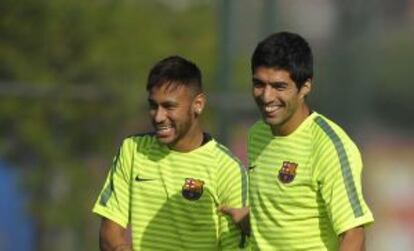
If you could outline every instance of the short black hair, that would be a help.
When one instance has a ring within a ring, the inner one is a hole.
[[[285,70],[289,72],[292,79],[296,84],[299,90],[306,81],[313,78],[313,58],[311,49],[308,43],[304,38],[297,34],[289,32],[279,32],[271,35],[259,43],[253,53],[251,60],[251,68],[253,75],[257,68],[262,66]]]
[[[146,89],[149,91],[155,87],[159,87],[165,84],[172,85],[181,85],[186,86],[190,88],[197,94],[202,92],[202,78],[200,69],[198,68],[196,64],[182,57],[178,56],[170,56],[161,60],[153,66],[148,76]]]

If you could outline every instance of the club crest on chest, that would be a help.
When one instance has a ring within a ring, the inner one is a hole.
[[[291,162],[287,161],[284,161],[279,171],[278,178],[281,182],[286,184],[292,182],[294,179],[296,175],[296,171],[298,164],[296,163]]]
[[[190,178],[186,178],[183,186],[182,187],[182,193],[183,197],[187,199],[192,201],[197,200],[200,198],[203,192],[203,189],[204,181],[203,181],[199,179]]]

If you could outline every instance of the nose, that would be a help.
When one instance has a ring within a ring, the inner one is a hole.
[[[269,85],[265,85],[262,91],[261,96],[262,100],[265,104],[271,102],[273,99],[273,95],[274,97],[272,87]]]
[[[152,116],[155,123],[159,123],[163,122],[166,118],[166,114],[165,110],[161,107],[157,107],[159,108],[154,109],[152,113]]]

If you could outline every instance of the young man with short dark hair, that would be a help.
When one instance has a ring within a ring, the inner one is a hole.
[[[100,250],[207,250],[238,250],[243,240],[241,233],[228,217],[217,214],[218,207],[224,204],[239,208],[245,205],[247,197],[247,176],[239,161],[224,147],[204,132],[200,123],[200,116],[205,106],[206,100],[202,87],[200,70],[195,64],[181,57],[175,56],[163,59],[154,66],[150,72],[147,84],[149,112],[154,129],[153,133],[132,136],[125,139],[115,159],[103,189],[92,211],[103,217],[100,232]],[[126,229],[129,224],[132,230],[132,246],[127,242]]]
[[[249,129],[248,143],[250,223],[252,228],[251,243],[252,250],[365,250],[364,226],[373,222],[373,217],[363,198],[361,184],[362,161],[358,148],[345,132],[336,124],[322,115],[310,109],[305,98],[311,92],[313,73],[313,61],[311,49],[305,39],[295,33],[281,32],[270,36],[258,44],[251,58],[252,80],[252,95],[263,117]],[[241,211],[224,207],[223,212],[231,214],[237,223],[244,216]]]

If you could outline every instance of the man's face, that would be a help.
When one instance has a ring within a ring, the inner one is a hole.
[[[186,140],[186,136],[191,130],[193,128],[196,116],[196,102],[197,98],[195,98],[192,92],[188,87],[171,83],[173,84],[164,84],[158,87],[155,87],[150,90],[148,99],[149,105],[149,112],[151,120],[155,130],[156,135],[159,141],[173,149],[182,142]]]
[[[292,123],[289,123],[292,117],[299,111],[298,109],[304,101],[304,97],[309,91],[310,83],[307,82],[299,91],[294,81],[292,80],[288,71],[282,69],[278,69],[270,67],[257,67],[253,75],[252,94],[261,113],[264,121],[270,126],[278,131],[282,129],[288,129]]]

